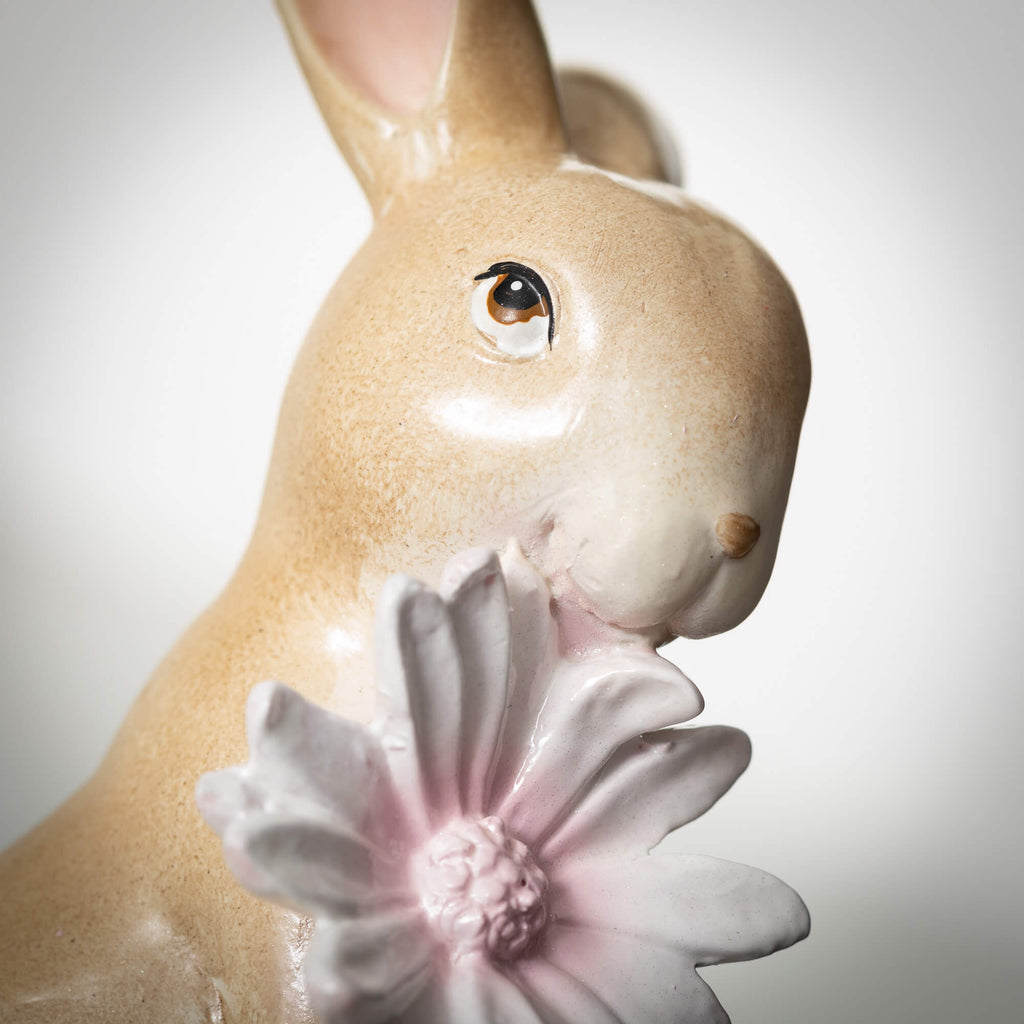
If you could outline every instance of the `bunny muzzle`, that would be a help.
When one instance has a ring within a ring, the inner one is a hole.
[[[785,501],[770,508],[760,501],[762,522],[746,513],[705,508],[653,494],[651,487],[637,486],[624,503],[608,481],[562,495],[557,512],[549,511],[524,546],[548,579],[572,646],[585,647],[604,641],[611,634],[634,634],[659,644],[677,636],[697,638],[723,632],[743,620],[756,605],[771,575]],[[735,508],[722,498],[719,509]]]

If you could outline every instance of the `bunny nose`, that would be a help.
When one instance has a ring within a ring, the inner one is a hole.
[[[726,556],[735,559],[743,558],[754,547],[760,536],[760,526],[754,519],[747,515],[736,513],[728,513],[719,517],[715,525],[716,537]]]

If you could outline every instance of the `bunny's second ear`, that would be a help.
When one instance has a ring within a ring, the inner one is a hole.
[[[662,181],[678,186],[682,185],[682,171],[678,151],[671,137],[657,116],[635,94],[620,83],[598,73],[581,69],[569,69],[560,71],[560,82],[568,134],[575,154],[583,161],[636,179]]]
[[[384,211],[405,182],[430,177],[446,166],[554,158],[567,150],[555,80],[530,0],[277,0],[304,72],[330,129],[366,193],[376,215]]]

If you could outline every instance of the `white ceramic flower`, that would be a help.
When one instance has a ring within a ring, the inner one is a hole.
[[[698,691],[677,669],[648,649],[621,647],[581,658],[560,654],[545,584],[515,550],[500,563],[493,553],[475,549],[450,562],[439,595],[404,576],[390,579],[378,604],[376,641],[378,710],[370,728],[336,717],[275,682],[256,687],[247,710],[250,762],[203,777],[196,793],[204,817],[223,838],[226,858],[239,881],[253,892],[312,914],[317,923],[304,968],[310,1002],[325,1022],[429,1024],[705,1024],[729,1019],[695,967],[767,954],[805,936],[809,925],[805,907],[794,891],[762,871],[705,857],[648,853],[665,835],[704,812],[729,788],[750,760],[746,735],[728,727],[665,728],[692,718],[703,706]]]

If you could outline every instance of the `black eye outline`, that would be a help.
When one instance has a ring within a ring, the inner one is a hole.
[[[505,274],[522,280],[531,287],[541,301],[545,302],[548,312],[548,342],[549,350],[553,349],[553,339],[555,331],[555,321],[554,308],[548,287],[541,276],[530,267],[514,261],[501,261],[490,266],[488,270],[474,277],[474,281],[482,281]]]

